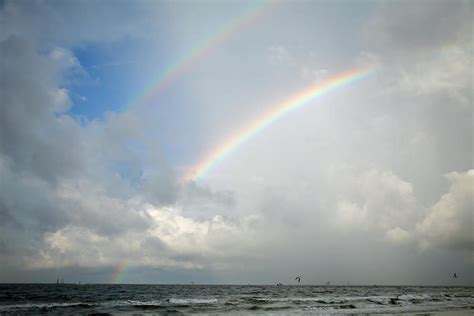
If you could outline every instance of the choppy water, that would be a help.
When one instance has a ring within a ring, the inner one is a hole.
[[[209,314],[225,313],[240,314],[362,314],[441,311],[457,309],[467,309],[474,312],[474,288],[458,287],[407,287],[341,286],[260,286],[216,285],[97,285],[51,284],[0,284],[0,313],[28,315],[44,314],[61,315],[88,315],[131,314],[135,315],[148,314],[190,313]]]

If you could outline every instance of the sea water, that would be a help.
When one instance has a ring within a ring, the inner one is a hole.
[[[150,314],[161,315],[176,313],[219,314],[223,313],[238,314],[274,314],[278,315],[309,314],[323,315],[328,314],[352,314],[417,313],[460,309],[474,311],[474,287],[428,287],[406,286],[302,286],[202,285],[114,285],[98,284],[94,285],[62,284],[0,284],[0,314],[34,315],[38,314],[61,315],[115,315],[119,314],[142,315]]]

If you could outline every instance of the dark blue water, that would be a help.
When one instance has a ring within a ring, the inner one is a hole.
[[[177,313],[219,314],[224,313],[243,314],[359,314],[422,312],[462,309],[474,311],[474,289],[466,287],[413,287],[335,286],[267,286],[209,285],[87,285],[65,284],[0,284],[0,314],[35,315],[39,314],[58,315],[112,315],[121,314],[140,315],[147,314],[162,315]]]

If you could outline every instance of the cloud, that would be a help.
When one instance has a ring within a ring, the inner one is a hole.
[[[474,185],[474,171],[447,173],[446,178],[450,183],[449,191],[445,194],[431,207],[423,207],[416,198],[411,184],[399,178],[391,172],[381,172],[377,170],[370,170],[350,179],[354,185],[345,189],[352,191],[348,193],[341,192],[342,197],[337,204],[337,217],[335,222],[338,228],[347,234],[353,231],[366,231],[383,233],[385,240],[390,243],[398,245],[416,242],[422,249],[439,248],[450,251],[458,251],[462,253],[472,253],[474,242],[474,235],[472,231],[474,211],[473,189]]]
[[[470,98],[469,93],[471,86],[471,58],[470,54],[472,37],[472,20],[469,16],[471,4],[467,1],[415,1],[408,5],[395,2],[386,2],[381,5],[374,16],[366,26],[365,31],[366,39],[371,51],[382,64],[388,86],[385,91],[394,94],[404,94],[421,96],[447,94],[452,104],[468,107]]]
[[[393,123],[383,127],[380,132],[384,137],[372,143],[378,146],[382,143],[387,150],[385,161],[389,161],[395,172],[414,185],[418,200],[425,205],[433,205],[445,188],[440,175],[454,171],[461,171],[472,168],[472,80],[471,58],[472,28],[472,19],[470,15],[472,4],[468,1],[421,1],[407,3],[381,2],[363,28],[365,47],[359,58],[377,64],[377,95],[372,101],[373,106],[366,110],[381,113]]]
[[[76,176],[83,166],[80,127],[76,122],[64,113],[72,106],[66,89],[60,87],[61,74],[65,68],[47,56],[39,54],[33,43],[30,39],[16,35],[11,35],[0,42],[1,73],[0,86],[2,97],[0,108],[0,181],[1,192],[0,196],[1,236],[2,252],[1,259],[5,266],[16,267],[22,266],[31,258],[35,257],[43,246],[43,235],[48,232],[54,232],[69,221],[68,213],[58,206],[54,188],[61,179]]]
[[[158,208],[148,204],[142,204],[140,209],[135,210],[136,215],[148,223],[148,227],[135,230],[128,229],[115,236],[105,232],[94,232],[86,225],[77,226],[70,224],[53,233],[48,233],[45,237],[46,246],[43,250],[40,258],[31,263],[31,267],[44,268],[59,266],[67,266],[78,264],[85,267],[112,266],[123,261],[132,266],[169,267],[177,267],[191,269],[200,269],[205,265],[212,265],[227,261],[240,256],[247,256],[248,244],[255,243],[254,235],[260,218],[253,216],[249,216],[238,221],[230,221],[220,216],[215,216],[211,219],[198,221],[183,216],[179,209],[164,207]]]
[[[83,75],[80,63],[69,49],[57,47],[45,54],[40,54],[28,38],[12,35],[0,43],[0,56],[2,60],[2,93],[0,139],[0,198],[1,238],[0,249],[2,266],[8,267],[8,271],[22,269],[44,269],[76,266],[87,267],[111,267],[126,258],[139,258],[131,261],[131,265],[193,269],[212,262],[209,258],[236,256],[244,254],[244,249],[250,242],[252,225],[256,220],[249,218],[229,220],[215,214],[219,210],[213,209],[205,214],[199,212],[198,201],[211,206],[213,199],[221,207],[232,203],[231,195],[196,187],[179,192],[175,175],[165,162],[155,141],[146,137],[149,127],[155,124],[153,109],[130,109],[125,113],[107,113],[103,121],[85,121],[79,123],[65,113],[72,105],[67,89],[59,87],[66,81]],[[178,196],[192,217],[181,216],[181,211],[161,206],[167,204],[174,205]]]
[[[80,24],[84,24],[69,7],[51,3],[7,2],[1,4],[0,15],[5,28],[0,31],[0,52],[1,66],[0,86],[2,98],[0,105],[0,219],[0,258],[2,265],[11,269],[24,269],[40,259],[47,246],[46,237],[73,226],[76,233],[83,231],[97,236],[116,235],[137,229],[146,229],[147,221],[134,211],[136,194],[142,175],[143,161],[136,157],[151,157],[139,151],[140,147],[133,142],[143,136],[141,113],[110,114],[102,121],[77,121],[67,113],[73,104],[69,96],[68,87],[87,78],[87,74],[69,46],[82,45],[84,41],[104,39],[108,41],[127,35],[127,31],[110,28],[104,26],[102,34],[92,32],[79,34],[73,28],[74,20]],[[175,191],[154,193],[155,201],[174,201]],[[93,14],[91,23],[100,21],[100,10]],[[167,169],[162,165],[154,166],[155,174]],[[75,16],[67,23],[62,19],[69,15]],[[156,153],[148,142],[146,149]],[[161,187],[166,187],[167,183],[161,180]],[[47,266],[51,267],[55,264],[50,260]],[[69,264],[77,264],[70,257]],[[152,178],[150,171],[145,178]]]
[[[439,201],[430,208],[429,212],[423,220],[416,227],[416,231],[420,236],[422,248],[437,247],[457,251],[463,251],[471,254],[474,249],[473,216],[474,218],[474,169],[463,173],[455,172],[447,174],[446,177],[450,183],[449,191],[441,197]]]
[[[395,244],[403,244],[408,242],[411,238],[411,233],[399,227],[396,227],[386,232],[385,236],[388,241]]]
[[[411,4],[386,1],[379,6],[373,16],[365,26],[365,35],[374,51],[384,51],[383,58],[388,58],[394,61],[406,61],[412,58],[419,58],[437,50],[441,47],[453,44],[463,40],[465,36],[471,34],[469,27],[472,22],[469,16],[469,1],[462,0],[448,1],[438,0],[434,1],[422,0],[409,3]]]
[[[153,29],[157,22],[153,20],[160,5],[156,5],[147,1],[139,1],[132,3],[122,2],[119,6],[113,1],[101,1],[65,3],[58,1],[34,2],[22,0],[18,1],[4,1],[0,13],[3,27],[0,33],[0,40],[4,40],[11,36],[20,36],[32,39],[38,47],[63,46],[71,47],[75,45],[100,41],[113,42],[126,36],[147,37],[151,34],[142,30]],[[104,23],[104,21],[121,21],[124,23]],[[84,17],[87,17],[87,23],[84,23]],[[76,13],[81,11],[83,16]]]
[[[17,172],[10,161],[0,155],[0,250],[0,260],[6,271],[16,268],[25,266],[27,261],[35,257],[43,246],[43,237],[45,233],[55,231],[68,223],[68,216],[56,205],[54,197],[54,188],[51,183],[35,176]]]
[[[73,146],[66,150],[70,144],[80,144],[79,126],[70,117],[62,115],[72,104],[65,89],[59,88],[57,78],[60,68],[47,58],[36,53],[34,48],[28,40],[13,36],[0,43],[0,56],[3,60],[1,81],[2,93],[2,115],[0,119],[0,149],[5,159],[11,159],[12,165],[22,172],[31,172],[52,181],[61,175],[72,174],[81,165],[81,149],[77,146]]]
[[[348,199],[344,196],[338,203],[338,207],[337,211],[339,223],[343,229],[354,227],[360,229],[381,230],[386,232],[390,236],[400,232],[401,226],[408,230],[416,218],[418,212],[418,208],[411,184],[401,179],[391,172],[386,172],[372,169],[361,174],[353,180],[352,195],[354,199]]]
[[[376,10],[348,16],[325,16],[324,8],[305,10],[311,3],[282,12],[279,21],[299,20],[288,28],[258,20],[253,29],[234,37],[204,58],[161,98],[145,106],[130,106],[117,112],[103,113],[101,120],[79,120],[67,114],[73,105],[74,85],[88,78],[75,51],[95,48],[115,51],[117,40],[134,46],[138,56],[120,56],[143,78],[143,69],[153,74],[168,63],[166,54],[179,56],[201,38],[180,37],[178,48],[171,47],[176,37],[167,37],[166,12],[172,11],[175,28],[170,34],[201,34],[216,28],[198,16],[190,17],[188,9],[147,2],[117,5],[108,1],[80,3],[6,1],[0,10],[5,26],[0,32],[1,85],[2,95],[0,122],[0,245],[1,281],[25,271],[69,271],[73,266],[107,275],[109,268],[123,261],[143,272],[142,279],[148,281],[153,269],[203,271],[229,282],[251,278],[249,282],[271,282],[288,274],[289,269],[310,275],[316,281],[330,279],[346,283],[346,276],[372,274],[374,256],[386,260],[380,265],[382,282],[398,281],[407,270],[422,266],[432,273],[415,281],[429,281],[440,272],[436,261],[416,253],[418,242],[436,258],[451,264],[459,259],[446,254],[472,249],[472,198],[472,171],[462,171],[472,168],[472,118],[469,64],[470,33],[466,31],[465,2],[394,5],[385,2]],[[199,181],[183,185],[177,181],[182,167],[197,161],[200,152],[212,147],[286,98],[304,89],[310,81],[318,81],[358,64],[377,65],[378,71],[364,80],[345,86],[282,118],[232,152]],[[104,62],[92,71],[110,70],[115,63]],[[449,190],[440,175],[448,173]],[[321,20],[308,12],[320,12]],[[195,33],[196,24],[204,27]]]
[[[293,58],[288,50],[284,47],[280,45],[278,46],[271,46],[268,50],[268,58],[267,56],[268,62],[272,65],[290,64],[293,62]]]

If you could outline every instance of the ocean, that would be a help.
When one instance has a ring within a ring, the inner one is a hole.
[[[158,285],[56,284],[0,284],[0,314],[27,315],[154,315],[181,314],[261,314],[288,315],[296,314],[339,315],[418,313],[425,313],[441,311],[462,310],[474,315],[474,287],[428,287],[406,286],[295,286],[211,285]]]

